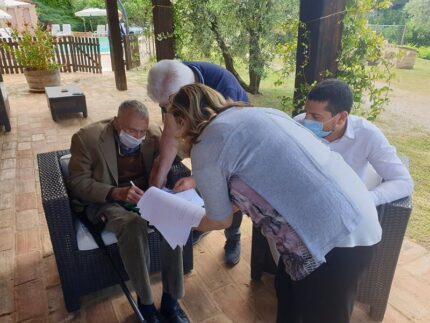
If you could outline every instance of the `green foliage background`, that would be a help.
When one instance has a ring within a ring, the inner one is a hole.
[[[404,36],[404,43],[412,44],[416,46],[430,46],[430,22],[429,18],[430,14],[430,0],[395,0],[389,7],[376,10],[369,14],[369,23],[377,25],[406,25],[406,32]],[[403,27],[387,26],[380,29],[385,38],[392,43],[399,44],[402,36],[403,31]]]
[[[343,28],[341,49],[339,57],[338,72],[336,77],[345,81],[351,86],[354,94],[354,100],[353,113],[360,115],[370,120],[375,120],[388,101],[389,83],[392,76],[391,67],[388,61],[384,59],[383,46],[383,37],[375,33],[368,24],[367,16],[372,11],[389,7],[392,3],[388,0],[347,0],[346,10],[343,22]],[[297,34],[298,22],[296,18],[283,24],[282,27],[286,35],[292,35],[284,42],[277,45],[277,53],[282,60],[282,68],[280,75],[279,84],[283,83],[295,70],[296,38],[291,36]],[[283,110],[291,110],[293,105],[292,96],[282,96]],[[302,92],[307,93],[313,84],[303,84]],[[327,72],[323,77],[332,77]],[[299,102],[299,105],[304,105],[304,102]]]
[[[72,30],[79,31],[83,31],[84,29],[82,20],[74,15],[74,8],[72,5],[71,0],[34,0],[37,9],[39,20],[41,24],[47,23],[68,24],[72,25]]]
[[[299,0],[292,1],[288,0],[176,0],[172,1],[174,10],[176,49],[179,58],[186,60],[207,60],[223,64],[227,50],[242,77],[246,81],[250,80],[252,71],[265,78],[269,69],[280,72],[277,85],[281,85],[295,71],[295,55],[297,36]],[[410,16],[404,14],[405,0],[348,0],[344,21],[344,29],[340,56],[338,77],[346,81],[353,89],[355,97],[354,112],[362,115],[371,120],[375,119],[388,101],[389,82],[392,75],[388,63],[383,57],[383,38],[372,31],[368,24],[368,19],[372,12],[387,12],[389,8],[402,11],[403,20]],[[81,20],[73,15],[75,11],[88,7],[104,7],[104,0],[43,0],[44,6],[39,6],[40,11],[45,10],[41,20],[56,18],[62,15],[82,29]],[[130,24],[142,25],[148,33],[152,32],[151,2],[146,0],[123,0],[129,16]],[[283,96],[282,101],[285,110],[291,109],[291,96]],[[400,19],[397,12],[392,11],[383,19]],[[220,47],[220,38],[224,43],[224,48]],[[410,0],[410,4],[414,1],[430,1],[430,0]],[[309,88],[311,83],[304,86]]]
[[[37,6],[37,10],[39,17],[41,23],[71,24],[73,31],[84,31],[84,26],[83,19],[75,16],[74,13],[83,9],[92,7],[101,8],[105,8],[105,0],[34,0]],[[122,0],[127,12],[129,19],[129,24],[143,27],[146,32],[150,32],[153,30],[152,25],[152,8],[150,0]],[[90,26],[90,19],[93,28],[99,24],[106,24],[106,17],[91,17],[86,19],[86,29],[89,30]]]
[[[298,12],[298,0],[293,1],[283,0],[269,0],[265,1],[255,0],[239,0],[235,1],[225,0],[178,0],[174,2],[175,24],[175,34],[178,56],[183,59],[204,59],[222,63],[226,49],[233,59],[235,66],[243,67],[251,79],[251,71],[262,77],[266,76],[266,72],[271,66],[275,53],[276,44],[284,37],[280,27],[287,17]],[[225,50],[219,46],[219,39],[222,39],[226,46]],[[241,76],[244,80],[248,80],[246,74]]]

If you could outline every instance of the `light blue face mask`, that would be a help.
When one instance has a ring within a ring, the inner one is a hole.
[[[326,131],[323,130],[324,124],[323,122],[312,120],[307,119],[303,119],[302,122],[303,122],[303,126],[312,131],[316,136],[320,138],[324,138],[331,134],[333,131],[334,130]]]
[[[128,148],[129,148],[133,149],[139,146],[145,138],[145,135],[142,137],[138,139],[139,138],[136,138],[122,130],[121,130],[119,134],[119,138],[122,144]]]

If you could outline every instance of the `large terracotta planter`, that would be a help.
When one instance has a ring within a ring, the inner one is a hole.
[[[57,69],[52,71],[36,70],[35,71],[29,70],[24,70],[24,74],[26,78],[29,88],[30,92],[45,92],[45,87],[50,86],[61,86],[60,69]]]
[[[416,50],[412,48],[399,46],[399,52],[396,64],[397,69],[413,69],[416,59],[417,54],[417,50]]]

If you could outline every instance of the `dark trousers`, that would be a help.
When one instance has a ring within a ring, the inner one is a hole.
[[[372,257],[374,246],[367,247],[341,248],[335,248],[326,255],[326,262],[308,276],[300,281],[293,281],[285,271],[285,267],[281,258],[278,265],[278,270],[275,279],[275,286],[278,300],[277,323],[349,323],[356,296],[358,281],[365,268],[369,265]]]
[[[240,240],[241,235],[240,230],[240,226],[242,222],[243,216],[242,211],[238,211],[234,213],[233,218],[232,224],[228,228],[224,230],[225,236],[227,240]]]
[[[149,274],[150,262],[150,257],[148,241],[148,237],[147,222],[141,217],[137,213],[126,210],[121,205],[114,203],[107,203],[105,204],[92,204],[86,208],[86,214],[89,220],[94,224],[99,223],[101,215],[107,220],[105,229],[114,233],[118,241],[119,252],[125,268],[134,288],[142,303],[146,305],[153,303],[153,299]],[[184,296],[183,265],[182,248],[178,247],[173,250],[164,238],[160,243],[160,252],[163,292],[169,293],[171,297],[178,299]]]

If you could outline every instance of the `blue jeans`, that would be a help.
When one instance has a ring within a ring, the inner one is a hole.
[[[233,216],[233,220],[231,226],[227,228],[224,232],[227,240],[240,240],[241,233],[240,232],[240,226],[242,221],[243,215],[244,214],[240,211],[236,211]]]

